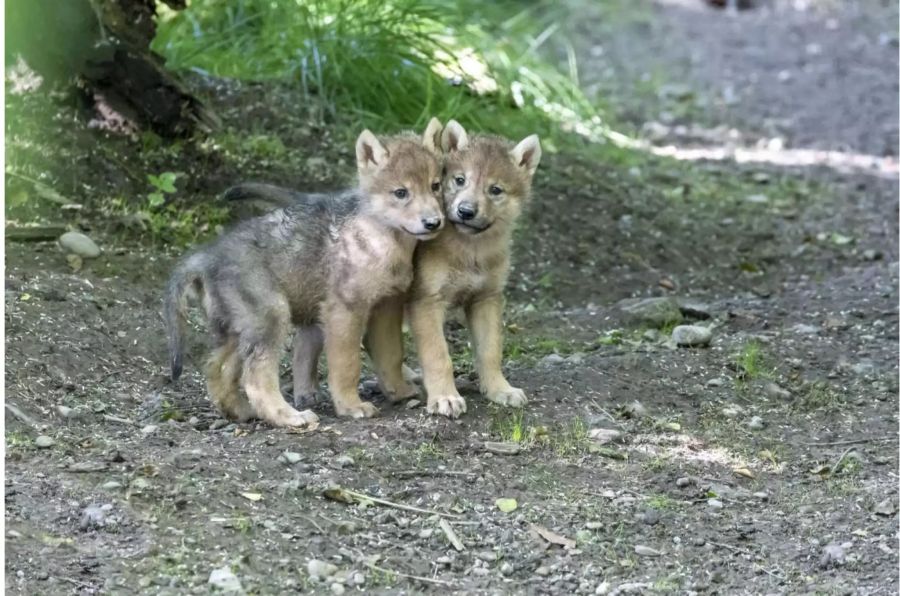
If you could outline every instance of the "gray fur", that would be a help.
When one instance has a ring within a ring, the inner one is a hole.
[[[305,200],[292,202],[289,206],[242,222],[229,232],[185,258],[176,268],[167,286],[164,303],[164,315],[169,341],[171,372],[174,381],[182,372],[184,322],[187,298],[192,290],[202,297],[215,347],[222,345],[230,335],[239,337],[238,352],[245,359],[259,349],[272,348],[281,349],[281,343],[292,326],[318,324],[319,307],[325,298],[328,269],[327,251],[330,244],[345,222],[361,212],[360,192],[354,190],[335,195],[303,195]],[[238,197],[253,185],[245,185],[226,191],[225,196]]]

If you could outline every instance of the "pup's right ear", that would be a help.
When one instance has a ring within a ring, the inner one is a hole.
[[[443,131],[441,139],[441,144],[444,152],[448,153],[452,151],[459,151],[465,149],[468,144],[468,137],[464,128],[456,120],[450,120],[447,124]]]
[[[370,173],[376,171],[385,165],[389,154],[387,150],[371,131],[367,129],[360,134],[357,140],[356,147],[357,165],[360,173]]]
[[[440,155],[441,151],[441,134],[443,125],[441,123],[436,117],[433,117],[428,124],[424,133],[423,134],[423,143],[426,148],[437,155]]]

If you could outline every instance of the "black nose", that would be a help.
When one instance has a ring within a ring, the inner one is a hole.
[[[422,222],[424,226],[427,230],[434,230],[439,228],[441,224],[441,218],[437,217],[433,217],[429,218],[423,218]]]
[[[457,209],[457,213],[462,220],[469,220],[474,218],[477,213],[477,209],[475,205],[467,202],[462,202],[464,203],[460,203]]]

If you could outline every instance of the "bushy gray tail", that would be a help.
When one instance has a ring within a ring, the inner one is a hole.
[[[273,185],[260,183],[243,183],[230,188],[223,193],[222,199],[226,201],[237,201],[254,200],[263,201],[272,205],[273,208],[280,208],[287,207],[303,200],[308,195],[289,189]]]
[[[166,288],[164,300],[164,317],[168,340],[170,358],[171,376],[173,381],[178,379],[181,375],[183,370],[184,336],[186,328],[187,308],[187,296],[189,291],[202,280],[197,270],[191,270],[186,262],[178,266],[169,280]]]

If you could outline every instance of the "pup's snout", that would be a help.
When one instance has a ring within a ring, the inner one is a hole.
[[[422,219],[422,223],[426,230],[432,231],[438,229],[441,225],[442,221],[440,217],[430,217]]]
[[[477,214],[477,207],[475,204],[468,202],[461,202],[457,208],[457,212],[461,220],[470,220],[474,218]]]

